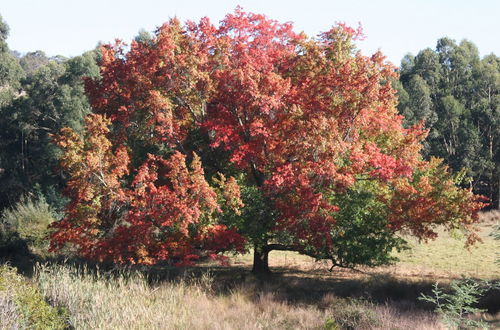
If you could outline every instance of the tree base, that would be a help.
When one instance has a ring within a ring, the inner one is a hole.
[[[254,259],[253,263],[252,272],[254,274],[270,274],[271,272],[269,267],[268,258],[269,251],[259,248],[255,247],[257,248],[254,248]]]

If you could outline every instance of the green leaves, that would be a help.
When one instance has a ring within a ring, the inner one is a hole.
[[[91,110],[84,92],[82,77],[86,75],[97,77],[98,68],[95,62],[95,54],[91,52],[68,60],[59,58],[49,58],[41,51],[26,54],[18,60],[24,69],[24,72],[16,59],[13,60],[23,75],[15,77],[16,83],[6,82],[10,87],[1,89],[0,94],[12,89],[13,94],[9,102],[2,103],[2,95],[0,95],[0,112],[2,119],[0,123],[0,178],[0,207],[16,202],[24,194],[29,193],[38,185],[50,205],[61,204],[62,200],[60,194],[63,178],[55,169],[57,166],[58,150],[50,141],[49,134],[58,132],[62,127],[70,127],[78,131],[82,131],[84,118]],[[4,54],[0,52],[0,73],[3,66],[11,63],[4,60]],[[0,85],[3,83],[0,77]]]
[[[465,329],[488,328],[487,323],[481,320],[477,321],[470,318],[470,316],[479,313],[487,311],[476,307],[479,300],[491,285],[487,282],[476,281],[468,278],[463,279],[450,282],[451,293],[446,293],[441,290],[437,282],[434,285],[431,297],[421,293],[419,300],[430,302],[435,305],[437,313],[441,315],[445,324],[451,327],[461,329]]]
[[[355,186],[351,188],[344,194],[338,194],[331,197],[332,203],[338,206],[340,210],[334,214],[336,222],[334,229],[330,234],[332,238],[332,248],[328,252],[341,267],[352,267],[359,265],[375,266],[389,264],[397,260],[390,255],[393,250],[401,250],[407,248],[405,241],[394,233],[390,228],[388,219],[389,209],[380,199],[377,190],[381,188],[374,181],[359,181]]]
[[[469,41],[463,40],[459,44],[448,38],[443,38],[437,41],[436,49],[423,49],[415,57],[408,55],[402,60],[400,72],[400,85],[396,85],[400,102],[398,106],[399,112],[404,115],[407,125],[424,119],[426,127],[430,129],[429,135],[425,142],[424,156],[428,158],[432,156],[443,158],[454,172],[464,168],[473,179],[470,185],[475,191],[488,197],[495,205],[498,200],[500,169],[499,155],[500,127],[500,60],[497,55],[492,54],[480,59],[477,47]]]

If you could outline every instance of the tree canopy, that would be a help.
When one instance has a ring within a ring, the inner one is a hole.
[[[165,260],[187,265],[205,255],[213,257],[226,250],[240,251],[249,246],[254,249],[254,271],[268,271],[268,253],[273,250],[289,250],[332,261],[333,266],[377,265],[390,262],[392,249],[404,248],[405,242],[398,234],[408,233],[424,240],[435,237],[437,225],[466,230],[470,244],[476,239],[473,225],[477,220],[477,210],[484,205],[473,193],[456,185],[458,179],[438,159],[425,160],[421,155],[422,143],[428,132],[418,120],[434,118],[430,102],[440,59],[431,51],[428,57],[408,58],[408,69],[425,67],[420,78],[408,78],[401,86],[411,85],[419,99],[415,104],[426,104],[427,113],[416,113],[410,104],[407,111],[412,121],[405,128],[403,116],[398,114],[396,92],[391,83],[396,77],[395,68],[386,62],[380,51],[367,58],[355,49],[355,41],[362,36],[362,32],[341,24],[315,38],[293,32],[291,24],[281,24],[262,15],[247,13],[238,9],[215,26],[206,18],[184,24],[173,18],[153,34],[136,38],[129,46],[121,42],[101,47],[100,78],[86,80],[86,91],[95,114],[88,117],[82,136],[69,127],[53,138],[63,151],[62,168],[69,177],[67,193],[71,200],[65,217],[56,224],[51,247],[56,250],[69,243],[85,256],[96,259],[149,264]],[[445,100],[450,113],[464,111],[450,98]],[[467,93],[457,86],[457,93]]]

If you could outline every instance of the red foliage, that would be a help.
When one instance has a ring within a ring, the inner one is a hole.
[[[271,200],[278,215],[273,231],[285,231],[293,235],[296,245],[332,246],[330,232],[335,226],[335,214],[338,208],[328,196],[345,193],[360,180],[372,180],[379,189],[379,197],[390,209],[390,226],[394,231],[408,230],[420,238],[432,238],[435,224],[470,227],[477,219],[475,213],[482,205],[470,192],[457,188],[446,169],[434,161],[426,162],[420,156],[421,142],[427,133],[421,125],[405,129],[395,107],[397,101],[390,80],[396,76],[394,67],[386,62],[380,51],[369,58],[356,51],[352,40],[363,37],[361,32],[341,24],[324,33],[316,40],[293,32],[291,24],[280,24],[261,15],[246,13],[238,8],[234,14],[228,14],[217,29],[205,18],[198,24],[189,21],[184,27],[174,19],[160,27],[151,41],[133,42],[126,53],[120,42],[102,48],[101,79],[85,82],[95,112],[109,117],[113,124],[112,135],[108,133],[103,117],[95,115],[88,122],[86,139],[79,139],[67,129],[55,140],[65,153],[61,164],[71,177],[67,189],[72,200],[67,217],[55,225],[58,230],[53,237],[53,247],[72,241],[85,256],[144,263],[173,259],[181,263],[188,263],[198,258],[200,249],[214,253],[230,249],[242,250],[244,240],[236,230],[217,223],[217,212],[221,209],[215,192],[206,181],[200,159],[195,154],[189,168],[186,164],[186,140],[191,130],[202,129],[208,134],[212,148],[221,148],[230,153],[230,161],[240,170]],[[137,145],[170,148],[169,158],[149,154],[136,171],[130,169],[126,149]],[[226,205],[236,211],[243,206],[239,197],[239,188],[234,179],[223,179]],[[127,181],[124,176],[131,170],[134,178]],[[97,155],[106,162],[96,164]],[[101,174],[95,177],[97,165]]]
[[[173,153],[168,160],[151,154],[138,169],[128,189],[123,179],[129,164],[127,153],[122,146],[113,154],[110,141],[105,137],[109,132],[106,125],[110,123],[98,114],[88,117],[86,136],[81,138],[69,129],[65,129],[54,140],[65,151],[61,164],[71,177],[68,183],[68,194],[72,199],[64,219],[54,224],[56,230],[52,237],[52,250],[60,248],[66,243],[72,243],[81,255],[98,260],[150,264],[163,260],[175,260],[178,265],[187,265],[204,254],[213,254],[228,250],[243,250],[244,240],[236,231],[225,226],[212,224],[214,213],[220,212],[215,191],[206,182],[199,157],[195,154],[188,168],[186,164],[186,156],[178,152]],[[222,192],[226,199],[239,200],[239,191],[229,184]]]

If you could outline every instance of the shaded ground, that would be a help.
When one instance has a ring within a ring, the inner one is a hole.
[[[150,285],[155,286],[171,283],[186,282],[186,279],[201,278],[208,274],[212,280],[211,293],[223,299],[233,296],[235,292],[244,291],[246,296],[258,305],[265,299],[272,299],[272,304],[281,303],[300,308],[313,308],[320,311],[331,307],[334,300],[338,298],[364,300],[374,304],[375,308],[389,308],[395,314],[411,319],[423,311],[431,311],[434,307],[416,299],[423,293],[429,295],[433,284],[437,281],[445,288],[450,281],[464,275],[485,279],[500,280],[500,266],[493,261],[498,250],[498,241],[494,241],[489,235],[493,220],[482,226],[481,236],[485,242],[471,251],[463,250],[463,240],[455,232],[452,236],[444,234],[436,241],[423,246],[412,241],[413,251],[398,255],[403,260],[394,266],[371,269],[361,269],[362,272],[339,269],[329,272],[329,265],[298,254],[277,251],[270,254],[270,263],[273,273],[264,277],[256,277],[250,273],[251,265],[251,255],[232,257],[231,266],[226,267],[210,263],[191,268],[175,268],[163,265],[151,267],[127,267],[127,271],[137,271],[145,275]],[[10,255],[8,262],[19,269],[27,277],[33,277],[33,269],[36,263],[63,264],[87,268],[90,272],[98,270],[110,275],[123,272],[123,268],[92,264],[79,259],[47,258],[21,253]],[[491,290],[481,299],[479,307],[487,309],[489,314],[483,316],[493,327],[500,328],[500,290]]]

